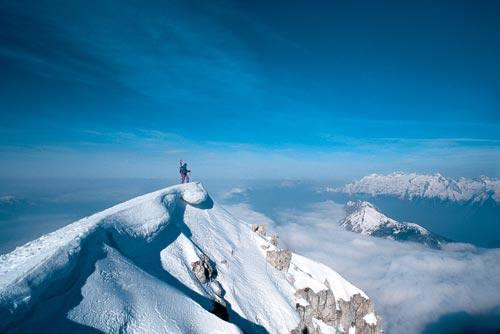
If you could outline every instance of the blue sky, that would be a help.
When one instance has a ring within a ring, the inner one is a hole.
[[[279,177],[349,179],[369,173],[399,170],[443,173],[450,176],[500,176],[500,3],[493,1],[272,1],[214,1],[208,2],[176,1],[71,1],[0,1],[0,153],[2,157],[0,177],[155,177],[175,174],[177,159],[185,158],[199,178],[232,177],[256,178]]]

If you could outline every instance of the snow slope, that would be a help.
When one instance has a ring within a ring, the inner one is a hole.
[[[379,319],[374,314],[373,305],[366,295],[328,267],[298,255],[283,251],[272,245],[269,238],[254,232],[249,225],[237,219],[213,202],[200,183],[192,183],[166,188],[128,201],[83,219],[17,248],[11,253],[0,256],[0,332],[164,333],[287,333],[307,326],[317,332],[341,332],[374,333],[379,331]],[[327,306],[318,299],[305,301],[296,293],[300,290],[309,292],[314,297],[326,292],[335,297]],[[285,269],[279,270],[269,263],[269,253],[281,255],[291,254]],[[335,315],[328,318],[324,314]]]
[[[443,177],[440,173],[432,174],[421,174],[396,172],[387,175],[373,174],[364,177],[358,181],[353,182],[339,188],[326,188],[330,192],[341,192],[351,194],[368,194],[373,196],[382,195],[396,196],[409,199],[418,198],[436,198],[441,200],[445,200],[461,202],[463,201],[482,202],[491,198],[498,203],[500,203],[500,179],[490,178],[483,176],[477,179],[460,178],[457,180]]]
[[[371,203],[364,201],[349,201],[345,207],[347,215],[341,222],[341,226],[350,231],[358,233],[401,241],[411,241],[425,244],[433,248],[441,248],[441,244],[447,241],[445,239],[433,234],[421,226],[413,223],[399,222],[386,216],[382,213]]]

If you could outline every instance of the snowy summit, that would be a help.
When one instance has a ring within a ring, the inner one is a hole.
[[[263,225],[249,225],[235,218],[212,200],[200,183],[191,183],[171,187],[138,197],[78,221],[17,248],[9,254],[0,256],[0,332],[117,333],[330,333],[380,333],[380,318],[375,315],[372,302],[365,293],[348,282],[330,268],[277,246],[276,239],[267,236]]]
[[[399,222],[386,216],[382,213],[371,203],[364,201],[349,201],[345,207],[347,216],[341,221],[341,226],[350,231],[367,235],[401,241],[409,241],[421,243],[433,248],[441,248],[441,244],[447,241],[446,239],[431,233],[428,230],[417,224],[404,222]]]
[[[340,192],[350,194],[367,194],[373,196],[384,195],[395,196],[408,199],[419,198],[436,198],[441,200],[445,200],[461,202],[482,202],[491,199],[500,204],[500,179],[490,178],[483,176],[477,179],[460,178],[457,180],[447,178],[438,173],[434,174],[422,174],[395,172],[387,175],[373,174],[364,177],[358,181],[353,182],[339,188],[327,188],[326,190],[330,192]]]

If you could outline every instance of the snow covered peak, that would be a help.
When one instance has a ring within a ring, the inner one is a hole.
[[[414,198],[437,198],[443,200],[465,202],[469,201],[476,202],[481,202],[491,198],[498,203],[500,203],[500,180],[495,178],[489,178],[485,176],[475,179],[460,178],[457,180],[445,177],[438,173],[432,174],[421,174],[411,173],[395,172],[387,175],[373,174],[364,177],[358,181],[353,182],[339,188],[327,188],[327,191],[334,192],[341,192],[351,194],[368,194],[372,196],[383,195],[397,196],[401,198],[413,199]]]
[[[249,224],[235,218],[211,199],[201,184],[191,183],[171,187],[138,197],[78,221],[17,248],[13,252],[0,256],[0,331],[15,332],[92,332],[96,330],[107,333],[274,333],[301,332],[305,330],[317,333],[338,332],[377,333],[380,327],[371,302],[365,293],[345,280],[337,273],[324,265],[282,249],[260,229],[255,233]]]
[[[11,204],[15,202],[15,197],[10,195],[3,195],[5,196],[0,196],[0,204]]]
[[[370,234],[379,228],[383,225],[389,224],[393,225],[398,223],[397,222],[378,211],[374,205],[366,201],[349,201],[346,205],[345,210],[348,215],[346,219],[344,219],[342,226],[344,227],[348,227],[351,231],[363,234]]]
[[[341,226],[350,231],[367,235],[386,238],[401,241],[410,241],[422,243],[434,248],[440,248],[442,243],[447,241],[443,238],[433,234],[426,229],[419,225],[414,223],[399,222],[393,219],[388,217],[382,213],[372,204],[366,201],[350,201],[345,205],[346,216],[341,222]]]

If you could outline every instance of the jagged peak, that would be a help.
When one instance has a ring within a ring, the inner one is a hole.
[[[440,248],[442,243],[448,240],[433,234],[423,227],[417,224],[408,222],[400,222],[385,215],[379,209],[369,202],[357,200],[359,201],[350,201],[345,205],[346,217],[340,223],[340,225],[350,231],[358,233],[402,241],[405,240],[417,242],[425,244],[433,248]]]

